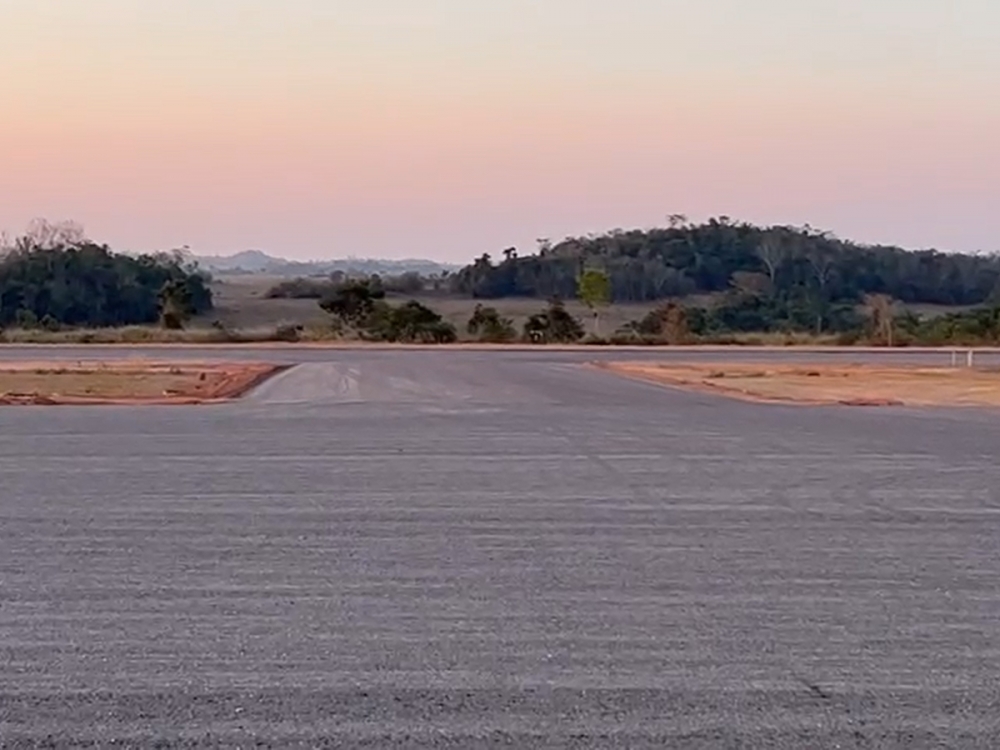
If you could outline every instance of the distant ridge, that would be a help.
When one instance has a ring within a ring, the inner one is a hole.
[[[336,271],[359,274],[395,275],[415,271],[423,276],[458,270],[459,266],[425,259],[404,259],[400,260],[361,258],[350,258],[315,261],[299,261],[273,256],[259,250],[247,250],[228,256],[191,256],[205,270],[218,274],[245,273],[256,273],[280,276],[311,276],[328,275]]]

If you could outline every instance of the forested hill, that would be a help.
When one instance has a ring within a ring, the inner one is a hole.
[[[453,276],[454,291],[484,298],[512,296],[572,298],[576,294],[578,272],[585,267],[602,269],[610,278],[614,301],[642,301],[745,288],[776,298],[815,296],[828,302],[860,299],[865,294],[886,294],[905,302],[950,305],[978,304],[993,298],[1000,278],[1000,258],[996,255],[966,255],[927,251],[907,251],[897,247],[859,245],[810,228],[761,227],[720,218],[696,225],[675,221],[671,227],[648,230],[615,231],[599,236],[571,238],[553,246],[543,243],[537,254],[519,257],[513,248],[496,261],[486,254]]]

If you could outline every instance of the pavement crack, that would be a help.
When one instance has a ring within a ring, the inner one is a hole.
[[[825,701],[829,701],[833,699],[832,695],[824,690],[819,685],[799,676],[796,676],[796,680],[802,684],[814,695]]]

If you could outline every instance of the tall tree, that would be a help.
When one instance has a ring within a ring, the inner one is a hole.
[[[811,270],[815,285],[816,329],[816,334],[823,334],[823,323],[827,308],[829,304],[828,287],[834,268],[834,256],[824,247],[812,247],[805,254],[805,258]]]
[[[158,295],[161,325],[165,328],[178,330],[183,328],[185,323],[190,317],[193,311],[192,296],[187,284],[183,280],[175,279],[170,279],[163,284]]]
[[[869,317],[873,333],[877,341],[891,347],[894,343],[894,316],[893,301],[889,296],[882,294],[871,294],[866,296],[864,301],[866,311]]]
[[[577,297],[585,303],[590,310],[593,318],[595,336],[600,336],[600,310],[611,302],[611,282],[609,276],[603,271],[591,268],[583,271],[578,278],[577,289]]]
[[[763,264],[770,280],[772,289],[776,287],[777,274],[788,256],[787,246],[783,241],[781,236],[775,232],[771,232],[764,235],[757,246],[756,254]]]

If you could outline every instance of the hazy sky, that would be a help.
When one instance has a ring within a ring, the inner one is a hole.
[[[34,216],[77,219],[93,237],[123,249],[160,249],[187,244],[200,253],[228,253],[248,248],[301,257],[352,255],[423,256],[459,261],[511,245],[533,250],[537,238],[658,224],[675,211],[699,218],[721,214],[762,223],[807,223],[859,240],[958,250],[1000,250],[1000,4],[997,0],[0,0],[0,228],[19,231]]]

